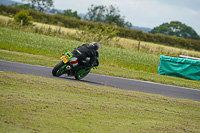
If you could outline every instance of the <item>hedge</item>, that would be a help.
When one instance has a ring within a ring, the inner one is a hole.
[[[119,27],[118,28],[119,32],[117,35],[120,37],[135,39],[142,41],[144,41],[162,44],[164,45],[176,47],[189,49],[193,50],[200,51],[200,40],[187,39],[179,37],[165,35],[159,34],[144,33],[141,31],[130,29]],[[49,24],[53,24],[63,26],[67,28],[75,28],[82,29],[86,26],[95,27],[99,25],[98,23],[94,23],[94,22],[76,19],[68,17],[61,15],[53,15],[47,14],[33,10],[28,10],[30,16],[32,16],[32,19],[37,22],[40,22]],[[20,11],[22,10],[22,9],[14,7],[2,5],[0,5],[0,14],[5,15],[15,14]]]

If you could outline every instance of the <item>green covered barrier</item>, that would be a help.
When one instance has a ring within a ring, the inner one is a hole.
[[[200,81],[200,60],[196,59],[182,58],[177,57],[173,57],[165,56],[161,55],[160,58],[158,69],[158,74],[171,76],[184,78],[196,80]]]

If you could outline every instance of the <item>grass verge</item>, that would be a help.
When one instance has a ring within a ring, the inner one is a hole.
[[[148,94],[132,91],[126,91],[103,86],[95,86],[78,82],[74,83],[57,79],[52,79],[30,75],[26,75],[10,72],[0,72],[0,119],[1,117],[0,126],[1,133],[8,132],[83,132],[151,132],[199,132],[200,130],[199,123],[200,125],[200,103],[189,100],[170,98],[158,95]]]

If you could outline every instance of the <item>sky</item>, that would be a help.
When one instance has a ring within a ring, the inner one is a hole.
[[[53,0],[54,2],[54,8],[63,10],[72,9],[72,11],[77,11],[78,13],[85,14],[88,12],[88,8],[91,7],[92,4],[96,6],[103,5],[108,6],[112,5],[116,7],[120,10],[120,15],[125,17],[125,21],[127,21],[131,22],[133,26],[152,28],[156,27],[164,23],[169,23],[172,21],[179,21],[186,25],[191,27],[196,31],[199,36],[200,34],[200,0]],[[21,2],[21,0],[14,0],[17,1]]]

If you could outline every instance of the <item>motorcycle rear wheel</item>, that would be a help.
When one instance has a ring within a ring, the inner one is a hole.
[[[79,80],[83,78],[89,74],[90,70],[91,69],[88,70],[82,69],[78,71],[76,77],[75,75],[75,79]]]

